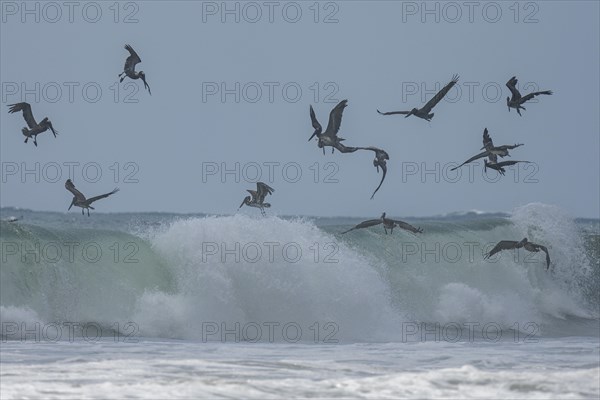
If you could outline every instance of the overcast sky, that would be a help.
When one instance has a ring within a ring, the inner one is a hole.
[[[92,196],[120,187],[121,192],[97,205],[99,212],[148,211],[234,213],[258,175],[274,188],[272,213],[291,215],[377,216],[382,211],[401,216],[427,216],[462,210],[507,211],[530,202],[554,203],[575,216],[599,218],[600,88],[599,2],[428,2],[425,10],[422,2],[363,1],[333,2],[232,2],[158,1],[112,2],[3,2],[0,45],[2,96],[0,119],[2,176],[1,205],[64,212],[72,200],[63,183],[70,176],[85,195]],[[308,111],[311,103],[324,129],[331,109],[341,99],[348,99],[339,135],[351,146],[378,146],[390,154],[387,179],[373,201],[369,199],[381,176],[372,165],[372,152],[323,154],[314,141],[307,141],[313,131]],[[511,152],[512,160],[532,160],[533,164],[510,168],[501,180],[493,170],[485,177],[481,161],[472,168],[462,167],[460,176],[448,169],[480,151],[483,128],[487,127],[496,145],[525,143]],[[23,116],[8,113],[6,105],[22,101],[30,102],[37,121],[48,116],[59,133],[56,139],[48,131],[38,136],[38,147],[22,141]],[[421,106],[456,73],[461,82],[436,106],[433,120],[378,115],[376,109],[391,111]],[[506,81],[516,74],[522,94],[535,90],[554,90],[554,96],[539,96],[537,102],[526,103],[522,118],[506,107]],[[145,72],[152,91],[150,96],[139,80],[116,84],[127,55],[124,44],[130,43],[143,60],[136,68]]]

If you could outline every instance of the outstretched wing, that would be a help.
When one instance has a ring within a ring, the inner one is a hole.
[[[489,151],[490,149],[494,147],[493,141],[490,136],[488,132],[487,128],[484,129],[483,138],[483,146],[482,150],[484,148]]]
[[[458,166],[451,169],[451,171],[455,170],[463,166],[464,165],[476,160],[480,158],[486,157],[488,154],[487,150],[485,151],[480,153],[472,157],[464,162]],[[495,155],[494,154],[490,154],[490,158],[495,157]]]
[[[352,153],[360,149],[359,147],[355,147],[347,146],[343,145],[341,142],[337,142],[332,146],[336,149],[341,153]]]
[[[313,107],[310,104],[310,114],[312,125],[315,130],[315,132],[310,136],[309,141],[316,135],[319,135],[322,131],[322,127],[318,121],[315,114]]]
[[[33,116],[30,104],[26,102],[23,102],[9,105],[9,113],[13,113],[21,111],[23,112],[23,116],[29,128],[32,129],[38,126],[38,125]]]
[[[526,161],[511,160],[509,161],[503,161],[499,163],[496,163],[494,164],[500,168],[507,166],[513,165],[519,163],[532,163],[528,161]]]
[[[546,253],[547,270],[548,269],[549,269],[551,261],[550,258],[548,250],[545,246],[541,245],[537,245],[535,246],[541,250]]]
[[[257,191],[251,190],[247,190],[247,192],[249,192],[252,198],[252,201],[256,202],[258,198],[258,194]]]
[[[495,254],[501,251],[505,250],[514,249],[519,242],[515,241],[509,241],[505,240],[497,243],[495,247],[489,252],[485,255],[485,259],[489,258]]]
[[[417,228],[403,221],[396,220],[392,220],[396,226],[397,226],[405,230],[409,231],[413,233],[421,233],[424,231],[420,228]]]
[[[267,194],[272,194],[274,191],[274,189],[262,182],[257,182],[257,202],[262,205]]]
[[[382,223],[382,219],[376,219],[372,220],[364,221],[360,223],[352,228],[341,233],[342,234],[344,234],[353,230],[365,228],[377,225]]]
[[[459,78],[458,75],[454,75],[449,83],[443,88],[430,100],[425,105],[421,110],[426,113],[429,113],[437,103],[443,99],[443,98],[453,86],[457,83]]]
[[[335,136],[338,132],[341,124],[342,116],[344,109],[347,105],[347,100],[343,100],[333,108],[330,113],[328,125],[325,134],[331,136]]]
[[[521,93],[517,90],[516,86],[518,81],[516,77],[514,75],[506,84],[506,85],[509,89],[512,95],[512,99],[510,100],[517,100],[521,98]]]
[[[534,92],[522,97],[522,102],[525,102],[530,100],[534,97],[542,94],[547,95],[551,95],[554,93],[550,90],[546,91]]]
[[[65,188],[72,193],[78,202],[81,202],[86,201],[86,197],[79,191],[76,189],[73,183],[69,178],[65,183]]]
[[[498,147],[499,149],[503,149],[510,150],[517,148],[524,145],[525,144],[515,144],[513,145],[503,145]]]
[[[128,44],[125,44],[125,49],[129,51],[130,55],[126,60],[124,68],[125,71],[133,71],[135,70],[135,66],[136,64],[141,62],[141,58],[139,56],[132,47]]]
[[[396,114],[407,115],[411,112],[409,111],[400,111],[386,112],[382,112],[378,110],[376,111],[381,115],[394,115]]]
[[[105,198],[119,191],[119,188],[116,188],[111,191],[111,192],[97,196],[93,197],[88,200],[88,204],[90,204],[100,199]]]

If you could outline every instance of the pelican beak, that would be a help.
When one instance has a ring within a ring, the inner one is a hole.
[[[316,129],[315,131],[312,135],[308,140],[309,141],[310,141],[316,136],[317,132]]]
[[[238,209],[240,209],[245,203],[245,199],[241,204]]]
[[[69,211],[71,209],[74,204],[75,200],[76,199],[73,199],[68,209]]]

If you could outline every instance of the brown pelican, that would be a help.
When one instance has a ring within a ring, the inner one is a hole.
[[[245,205],[252,207],[255,207],[260,209],[263,216],[267,215],[266,214],[263,208],[269,208],[271,207],[270,203],[265,203],[264,201],[266,196],[273,193],[274,189],[262,182],[257,182],[257,190],[247,190],[252,196],[246,196],[243,201],[239,208]]]
[[[382,178],[378,186],[372,194],[371,199],[373,199],[375,194],[381,186],[386,176],[387,168],[386,161],[389,160],[389,155],[385,150],[370,146],[371,147],[359,147],[358,149],[374,151],[375,155],[375,159],[373,161],[373,165],[376,167],[378,174],[380,166],[382,170]]]
[[[502,175],[505,175],[505,171],[504,167],[517,164],[518,163],[532,163],[528,161],[519,161],[515,160],[509,161],[503,161],[499,163],[495,162],[490,162],[488,162],[487,158],[484,162],[484,169],[486,172],[488,167],[497,171]]]
[[[30,129],[23,127],[22,132],[26,137],[24,142],[27,143],[30,138],[33,137],[33,142],[36,147],[37,145],[37,135],[44,132],[50,128],[55,138],[58,133],[53,127],[51,121],[46,117],[38,124],[33,116],[30,104],[26,102],[22,102],[10,105],[9,106],[9,113],[13,113],[21,111],[23,112],[23,116],[26,122]]]
[[[89,218],[89,209],[96,209],[90,205],[100,199],[105,198],[119,191],[118,187],[112,191],[108,193],[93,197],[88,199],[79,191],[75,187],[75,186],[69,178],[65,183],[65,188],[73,194],[74,196],[68,210],[74,205],[82,208],[82,215],[84,215],[84,209],[87,209],[87,213]]]
[[[140,63],[141,59],[132,47],[127,43],[124,48],[129,51],[130,55],[126,60],[124,67],[124,71],[119,74],[120,82],[124,81],[125,75],[132,79],[136,79],[141,78],[146,89],[148,89],[150,96],[151,94],[150,88],[146,81],[145,75],[143,71],[136,72],[135,69],[136,64]]]
[[[409,231],[413,233],[421,233],[423,232],[421,228],[416,228],[409,224],[405,222],[386,218],[386,213],[384,212],[380,218],[366,221],[362,222],[354,227],[341,233],[344,234],[353,230],[365,228],[381,224],[383,223],[385,233],[387,234],[387,230],[389,229],[391,235],[393,232],[393,230],[396,226]]]
[[[347,104],[347,100],[343,100],[335,106],[330,113],[329,120],[326,131],[322,133],[322,127],[316,118],[312,105],[310,107],[310,114],[312,125],[315,130],[309,139],[309,142],[313,137],[317,136],[318,140],[318,147],[323,149],[323,153],[325,154],[324,146],[328,146],[332,147],[332,155],[336,147],[342,152],[351,152],[356,151],[356,148],[349,148],[344,146],[339,142],[346,140],[337,136],[341,123],[343,111]],[[349,150],[347,151],[342,151],[341,149]]]
[[[547,95],[551,95],[553,94],[551,90],[542,91],[538,92],[534,92],[522,97],[520,93],[516,87],[518,80],[514,75],[506,84],[512,94],[512,98],[507,97],[507,104],[509,112],[511,108],[515,108],[520,116],[522,116],[520,110],[520,109],[527,110],[521,105],[524,103],[541,94]]]
[[[495,247],[483,257],[486,259],[503,250],[507,250],[514,249],[523,248],[528,251],[533,252],[539,252],[540,250],[546,253],[546,257],[547,269],[549,268],[551,262],[548,250],[545,246],[529,242],[527,238],[525,238],[520,241],[521,242],[504,240],[497,243]]]
[[[491,138],[488,133],[487,127],[486,129],[485,127],[483,135],[483,145],[485,145],[481,148],[486,150],[472,157],[458,166],[451,169],[451,170],[455,170],[461,167],[466,164],[483,157],[488,157],[492,163],[497,163],[497,156],[504,157],[510,155],[508,151],[516,148],[524,144],[504,145],[495,147]]]
[[[414,115],[425,120],[430,121],[433,117],[435,113],[430,113],[435,106],[448,92],[458,81],[459,78],[458,75],[454,75],[449,83],[443,88],[428,102],[420,109],[414,108],[410,111],[402,111],[386,112],[384,113],[377,110],[378,113],[382,115],[389,115],[400,114],[405,115],[405,119],[411,115]]]

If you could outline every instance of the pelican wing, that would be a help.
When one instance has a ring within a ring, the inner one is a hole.
[[[352,153],[360,149],[361,148],[357,147],[346,146],[339,142],[336,142],[333,147],[339,151],[341,153]]]
[[[251,190],[247,190],[247,192],[249,192],[252,198],[252,201],[255,202],[256,202],[258,198],[258,194],[257,191]]]
[[[451,169],[451,171],[455,170],[463,166],[464,165],[481,158],[488,156],[488,154],[487,150],[486,150],[472,157],[464,162],[460,165]],[[493,154],[490,154],[490,159],[497,157]]]
[[[525,144],[516,144],[512,145],[506,145],[498,146],[497,149],[510,150],[517,148],[524,145]]]
[[[521,98],[521,93],[517,90],[516,86],[518,81],[516,77],[514,75],[506,84],[506,85],[509,89],[512,95],[512,99],[510,100],[517,100]]]
[[[367,147],[358,147],[357,149],[374,151],[375,155],[378,160],[383,160],[381,159],[389,160],[389,156],[387,152],[384,150],[373,146],[369,146]]]
[[[100,199],[105,198],[119,191],[119,188],[116,188],[111,191],[111,192],[93,197],[89,199],[88,200],[88,204],[90,204]]]
[[[494,147],[493,141],[488,132],[487,128],[484,129],[483,138],[483,148],[484,148],[489,151],[490,150]]]
[[[511,160],[509,161],[504,161],[494,164],[499,168],[501,168],[507,166],[513,165],[519,163],[532,163],[528,161],[525,161]]]
[[[310,106],[310,115],[313,128],[316,130],[322,131],[322,127],[318,121],[317,119],[313,108],[311,104]]]
[[[521,101],[524,103],[525,102],[530,100],[536,96],[543,94],[546,95],[551,95],[554,93],[550,90],[546,91],[534,92],[522,97]]]
[[[381,218],[377,219],[375,219],[362,222],[352,228],[341,233],[342,234],[344,234],[357,229],[361,229],[377,225],[382,223],[383,222]]]
[[[267,194],[272,194],[274,191],[274,189],[262,182],[257,182],[257,200],[259,204],[262,204]]]
[[[325,134],[331,136],[335,136],[338,132],[341,124],[342,116],[344,109],[347,105],[347,100],[343,100],[333,108],[330,113],[328,125]]]
[[[382,112],[378,110],[376,111],[381,115],[397,115],[395,114],[407,115],[411,112],[409,111],[398,111],[386,112]]]
[[[535,247],[541,250],[546,253],[547,270],[548,269],[549,269],[551,261],[547,247],[540,245],[534,244]]]
[[[458,75],[454,75],[451,81],[443,88],[428,102],[422,107],[421,111],[428,113],[433,109],[437,103],[443,99],[443,98],[448,92],[458,81]]]
[[[86,197],[79,191],[76,189],[73,183],[69,178],[65,183],[65,188],[72,193],[78,202],[82,202],[86,201]]]
[[[141,58],[139,56],[132,47],[128,44],[125,44],[125,49],[129,51],[130,55],[126,60],[124,68],[125,71],[134,71],[135,69],[135,65],[141,62]]]
[[[316,135],[320,135],[322,131],[322,127],[318,121],[313,108],[311,104],[310,107],[310,114],[312,125],[315,130],[315,132],[310,136],[309,141]]]
[[[33,116],[30,104],[26,102],[23,102],[9,105],[9,113],[15,113],[21,111],[23,112],[23,116],[29,128],[32,129],[36,128],[38,125]]]
[[[490,251],[486,254],[484,258],[489,258],[495,254],[499,252],[504,250],[508,250],[516,248],[516,247],[519,242],[515,241],[511,241],[505,240],[497,243],[495,247]]]
[[[395,225],[405,230],[409,231],[413,233],[421,233],[424,231],[420,228],[417,228],[403,221],[396,220],[392,220]]]

